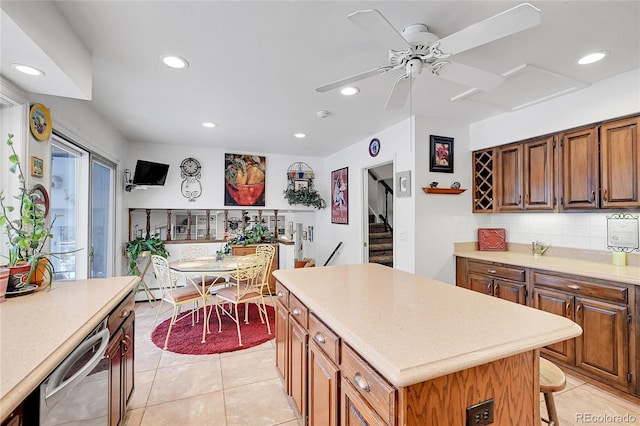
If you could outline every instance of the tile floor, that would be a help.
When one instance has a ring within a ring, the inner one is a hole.
[[[297,426],[303,425],[290,405],[275,367],[275,348],[273,340],[252,348],[224,354],[203,356],[182,355],[160,350],[150,339],[155,309],[150,308],[148,303],[136,303],[136,358],[135,389],[130,401],[125,426],[140,426],[184,425],[193,426],[247,426],[251,425],[270,426],[276,425]],[[554,395],[562,426],[590,424],[609,424],[640,425],[640,406],[620,398],[568,375],[568,383],[564,390]],[[546,408],[541,394],[541,415],[546,418]],[[617,419],[613,416],[628,416]]]

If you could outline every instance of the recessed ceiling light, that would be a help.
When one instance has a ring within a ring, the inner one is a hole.
[[[353,87],[351,86],[349,87],[345,87],[340,90],[340,93],[345,96],[351,96],[356,94],[360,91],[359,90],[357,87]]]
[[[160,57],[160,58],[165,65],[171,68],[177,69],[181,69],[186,68],[189,66],[188,62],[184,59],[176,56],[168,55],[164,55]]]
[[[579,59],[577,62],[581,65],[591,64],[599,61],[605,58],[609,53],[609,52],[605,50],[601,50],[603,51],[593,52],[588,54]]]
[[[297,138],[305,138],[306,136],[306,134],[304,133],[296,133],[293,135]]]
[[[10,65],[18,71],[25,74],[33,76],[43,76],[45,73],[42,71],[33,67],[27,65],[14,63]]]
[[[216,127],[216,124],[211,122],[206,122],[202,123],[203,126],[208,128],[212,128]]]

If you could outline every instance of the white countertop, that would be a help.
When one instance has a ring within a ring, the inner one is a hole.
[[[474,250],[456,249],[453,255],[463,257],[507,264],[550,271],[559,272],[615,281],[629,284],[640,285],[640,267],[634,266],[616,266],[612,264],[582,260],[573,258],[549,256],[545,255],[539,256],[534,256],[529,254],[507,251],[480,251]]]
[[[11,298],[0,304],[0,422],[14,410],[53,370],[84,338],[93,328],[113,310],[138,283],[139,278],[131,276],[103,279],[95,279],[64,282],[54,282],[51,290],[44,290],[20,297]]]
[[[273,272],[277,279],[346,342],[355,349],[390,382],[397,387],[403,387],[581,335],[581,327],[565,318],[377,264],[356,264],[335,266],[278,270]]]

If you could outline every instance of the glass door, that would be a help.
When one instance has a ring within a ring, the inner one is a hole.
[[[90,278],[105,278],[113,275],[114,255],[114,205],[115,171],[115,165],[93,157],[91,171],[91,199],[90,238],[91,244],[89,254]]]

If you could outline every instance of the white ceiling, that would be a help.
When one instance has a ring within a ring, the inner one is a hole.
[[[434,34],[444,37],[516,5],[521,2],[485,1],[384,1],[364,2],[334,1],[56,1],[62,14],[93,56],[93,84],[91,106],[105,116],[128,140],[152,143],[231,148],[238,152],[250,152],[326,156],[409,117],[409,101],[402,110],[388,111],[383,108],[398,71],[355,83],[362,92],[348,99],[335,92],[315,93],[317,86],[387,64],[387,48],[348,20],[347,15],[357,10],[376,8],[399,30],[412,23],[425,23]],[[541,25],[459,54],[454,60],[501,75],[525,64],[587,85],[640,67],[640,1],[549,1],[531,2],[543,13]],[[471,88],[422,73],[414,83],[412,111],[417,115],[471,123],[507,110],[491,104],[491,93],[450,101]],[[515,93],[526,89],[526,101],[549,95],[549,90],[541,86],[539,94],[526,78],[520,88],[517,81],[496,93],[496,98],[523,98]],[[575,59],[588,52],[603,49],[612,52],[605,61],[587,66],[578,66]],[[186,58],[191,66],[185,70],[168,69],[158,60],[162,54],[175,54]],[[29,81],[5,71],[6,63],[20,61],[2,51],[3,76],[30,92]],[[317,110],[331,111],[328,118],[316,118]],[[212,130],[201,126],[205,120],[219,125]],[[303,141],[292,137],[298,131],[309,135]]]

